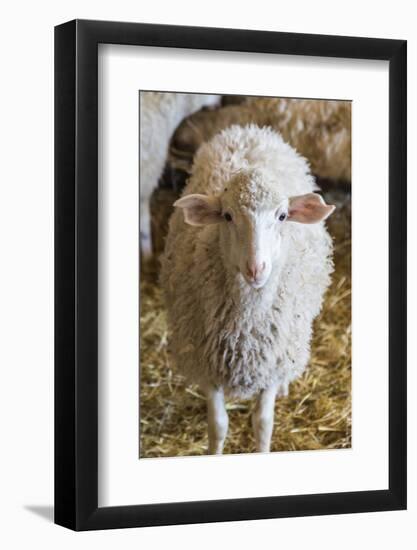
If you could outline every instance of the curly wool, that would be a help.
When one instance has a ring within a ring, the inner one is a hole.
[[[260,289],[252,288],[232,269],[219,244],[219,224],[198,227],[185,225],[182,212],[177,210],[172,216],[162,261],[161,282],[167,304],[171,359],[188,378],[204,387],[207,383],[223,387],[226,394],[240,398],[248,398],[275,383],[279,383],[281,395],[287,392],[289,383],[303,372],[309,359],[313,319],[320,311],[323,295],[330,281],[332,243],[323,223],[308,225],[291,222],[283,224],[281,261],[275,266],[266,285]],[[280,135],[270,129],[251,125],[246,127],[232,126],[201,147],[196,156],[192,174],[183,194],[198,193],[213,194],[221,197],[223,193],[232,193],[236,201],[244,201],[256,209],[260,202],[270,201],[270,207],[288,197],[311,192],[315,186],[306,161],[284,142]],[[253,178],[244,175],[255,173],[262,176],[262,184],[254,187]]]
[[[244,103],[237,105],[229,105],[216,111],[197,113],[184,121],[173,137],[179,148],[195,150],[205,141],[209,140],[220,131],[235,124],[243,126],[252,123],[262,126],[268,126],[281,133],[284,139],[309,161],[314,174],[324,179],[351,181],[351,105],[350,101],[309,100],[278,98],[264,98],[254,97],[245,99]]]

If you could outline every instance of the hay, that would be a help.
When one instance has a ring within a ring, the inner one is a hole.
[[[338,208],[327,224],[335,242],[335,270],[330,288],[327,293],[321,315],[316,319],[310,366],[302,377],[291,385],[289,397],[276,400],[275,421],[271,450],[279,451],[350,448],[351,444],[351,283],[350,198],[344,191],[329,191],[328,202],[337,202]],[[157,283],[157,269],[155,265],[153,271],[142,274],[140,287],[141,299],[140,326],[141,330],[140,393],[140,457],[158,457],[199,455],[207,453],[207,429],[205,399],[197,387],[187,385],[183,377],[171,369],[167,359],[167,336],[166,317],[160,289]],[[230,401],[227,405],[229,416],[229,432],[224,449],[225,453],[251,452],[255,450],[250,417],[253,405],[252,401]],[[162,228],[162,235],[166,230],[166,223],[176,192],[161,188],[152,201],[154,227]],[[160,236],[157,240],[161,248],[163,240]]]

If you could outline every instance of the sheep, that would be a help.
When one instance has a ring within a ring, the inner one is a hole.
[[[140,105],[140,240],[142,260],[146,261],[152,257],[151,223],[149,203],[150,197],[162,174],[166,159],[169,142],[174,131],[183,118],[197,111],[203,106],[213,106],[217,104],[220,97],[215,95],[151,92],[141,92],[139,101]]]
[[[212,112],[197,113],[184,121],[174,135],[174,142],[179,149],[189,149],[194,153],[203,142],[208,140],[220,131],[234,124],[244,125],[254,123],[260,126],[269,126],[281,133],[284,139],[309,161],[313,173],[320,178],[349,183],[351,179],[351,103],[347,101],[309,100],[278,98],[264,98],[254,97],[245,99],[242,104],[230,105]]]
[[[209,454],[221,454],[228,426],[225,397],[248,399],[257,396],[257,403],[252,417],[256,448],[260,452],[269,452],[272,433],[275,397],[287,395],[289,383],[302,374],[308,362],[313,320],[320,310],[324,293],[329,284],[332,270],[332,241],[323,223],[336,207],[325,204],[321,196],[313,192],[315,184],[306,161],[272,129],[250,125],[229,127],[201,146],[196,155],[191,175],[181,197],[173,204],[176,208],[170,220],[165,249],[161,259],[160,281],[167,308],[170,359],[190,381],[199,385],[207,397]]]

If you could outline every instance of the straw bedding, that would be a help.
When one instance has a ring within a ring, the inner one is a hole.
[[[349,448],[351,444],[351,284],[350,195],[348,190],[329,186],[323,181],[326,201],[338,205],[337,210],[328,221],[328,228],[334,240],[335,252],[335,272],[320,316],[316,318],[310,365],[303,376],[291,385],[288,397],[277,399],[275,410],[275,422],[271,451],[284,451]],[[140,325],[140,458],[199,455],[207,453],[207,426],[205,400],[198,387],[188,385],[182,376],[170,368],[167,356],[167,334],[166,317],[160,288],[157,283],[158,266],[156,261],[150,270],[141,274],[140,291],[141,302]],[[242,453],[255,451],[250,417],[253,406],[252,401],[229,401],[227,405],[229,416],[229,432],[223,453]],[[172,203],[179,193],[171,187],[159,188],[154,194],[151,207],[155,247],[158,253],[162,250]],[[177,168],[188,170],[191,159],[179,152],[171,150],[170,163],[164,180],[178,182]]]

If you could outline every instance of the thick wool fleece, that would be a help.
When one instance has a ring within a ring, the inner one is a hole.
[[[351,181],[351,103],[347,101],[306,100],[277,98],[248,98],[241,105],[230,105],[216,111],[197,113],[183,123],[177,131],[174,138],[179,148],[197,150],[200,145],[222,130],[234,124],[243,126],[252,123],[262,127],[268,126],[281,133],[284,139],[309,161],[313,173],[322,178]]]
[[[226,394],[245,399],[276,382],[280,384],[280,393],[286,394],[290,382],[303,372],[309,359],[312,322],[321,307],[323,295],[330,281],[332,243],[323,223],[307,225],[287,221],[282,226],[281,256],[264,287],[256,289],[249,286],[230,264],[222,249],[220,235],[222,223],[200,227],[185,225],[183,212],[178,209],[172,216],[164,254],[162,258],[161,283],[165,294],[170,335],[170,353],[173,361],[189,380],[204,386],[208,383],[223,387]],[[313,191],[314,183],[305,160],[300,156],[273,130],[252,125],[247,127],[231,126],[201,147],[196,156],[192,175],[182,195],[194,193],[212,194],[221,197],[226,192],[238,203],[248,205],[254,209],[268,202],[270,207],[289,197]],[[259,178],[258,186],[253,174]]]

